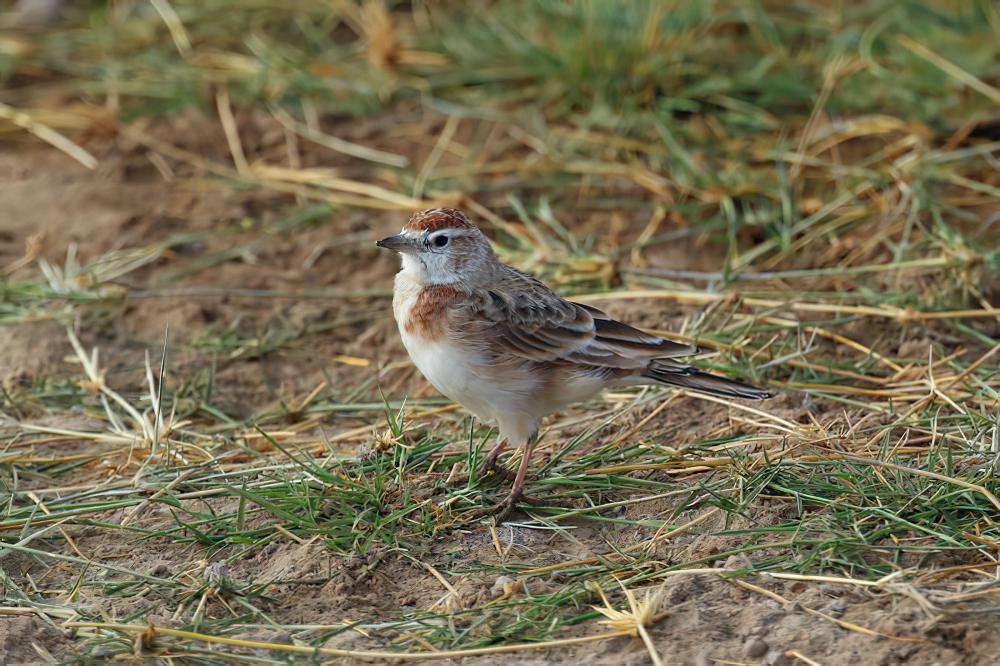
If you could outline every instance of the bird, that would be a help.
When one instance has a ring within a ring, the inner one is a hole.
[[[375,242],[377,246],[400,254],[401,267],[394,280],[392,309],[404,347],[417,369],[435,389],[480,420],[498,427],[497,443],[478,468],[479,475],[501,472],[495,463],[508,447],[523,450],[509,496],[495,508],[498,516],[509,515],[519,502],[530,500],[524,494],[525,480],[542,419],[573,404],[586,401],[606,388],[639,385],[667,385],[719,397],[760,400],[771,397],[770,392],[740,381],[699,370],[678,360],[699,353],[698,348],[652,335],[617,320],[597,308],[565,299],[534,277],[499,261],[487,237],[462,211],[454,208],[432,208],[414,213],[398,233]]]

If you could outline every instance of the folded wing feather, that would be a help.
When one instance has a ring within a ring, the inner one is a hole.
[[[697,353],[697,348],[656,337],[613,319],[599,309],[565,300],[531,276],[509,269],[489,291],[474,296],[468,304],[470,311],[466,321],[482,321],[481,328],[466,338],[483,341],[492,354],[539,362],[565,361],[598,367],[643,370],[653,359],[685,356]]]

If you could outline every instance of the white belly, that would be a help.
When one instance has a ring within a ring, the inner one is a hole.
[[[400,331],[403,342],[413,362],[424,377],[442,394],[452,400],[461,404],[481,420],[492,421],[496,419],[495,406],[490,399],[491,388],[488,382],[484,382],[474,358],[468,352],[446,342],[434,343],[409,334],[401,326]]]
[[[490,402],[488,382],[484,382],[474,355],[446,337],[432,340],[406,330],[406,323],[420,291],[420,284],[413,279],[412,272],[406,270],[404,260],[404,270],[397,274],[393,305],[394,314],[402,341],[410,357],[422,375],[441,393],[448,398],[461,404],[482,421],[494,421],[499,413]]]

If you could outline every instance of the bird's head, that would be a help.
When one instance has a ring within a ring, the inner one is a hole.
[[[399,234],[377,241],[376,246],[400,252],[402,259],[402,271],[412,273],[424,285],[445,284],[474,286],[484,280],[488,280],[496,263],[496,258],[488,240],[479,230],[461,211],[451,208],[432,208],[414,214],[404,226]]]

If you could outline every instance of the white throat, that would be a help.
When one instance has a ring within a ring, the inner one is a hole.
[[[462,277],[453,272],[444,268],[447,259],[441,255],[422,256],[406,253],[401,253],[401,268],[400,272],[414,282],[423,286],[453,284],[460,281]]]
[[[401,273],[405,273],[409,277],[415,280],[423,281],[422,279],[424,270],[418,258],[411,254],[405,253],[401,253]]]

